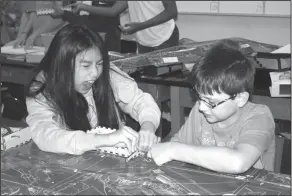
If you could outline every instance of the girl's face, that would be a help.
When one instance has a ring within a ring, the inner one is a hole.
[[[99,49],[95,48],[91,48],[91,49],[81,52],[76,56],[75,61],[75,88],[79,93],[84,94],[88,93],[91,89],[93,84],[98,78],[101,75],[103,62],[101,53],[100,53]]]

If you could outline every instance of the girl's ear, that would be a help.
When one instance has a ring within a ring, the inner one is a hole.
[[[238,94],[237,93],[236,100],[238,107],[242,108],[240,107],[242,107],[248,102],[249,98],[249,93],[247,92],[242,92]]]

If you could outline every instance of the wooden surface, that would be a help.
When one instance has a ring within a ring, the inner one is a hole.
[[[79,156],[56,154],[40,151],[34,143],[31,142],[17,148],[13,148],[1,153],[1,195],[65,195],[84,195],[88,194],[101,195],[214,195],[222,195],[226,194],[241,195],[286,195],[290,193],[290,184],[291,176],[273,173],[263,170],[251,169],[246,174],[234,175],[218,173],[191,165],[173,161],[160,167],[156,166],[151,160],[141,157],[128,162],[123,158],[102,154],[96,151],[91,151]]]

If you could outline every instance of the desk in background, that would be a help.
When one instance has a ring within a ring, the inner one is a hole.
[[[137,75],[133,76],[137,82],[157,85],[170,86],[170,91],[169,93],[171,101],[171,130],[176,132],[180,128],[184,121],[183,108],[186,107],[192,107],[194,103],[190,94],[191,83],[188,78],[190,73],[187,71],[182,72],[175,72],[167,74],[163,76],[155,76]],[[270,98],[269,87],[271,83],[269,76],[269,72],[274,70],[262,69],[258,69],[256,73],[255,82],[255,88],[253,98],[254,103],[260,103],[265,104],[269,106],[273,114],[275,119],[291,120],[290,107],[290,99],[284,98]],[[26,85],[32,79],[33,73],[33,69],[36,64],[31,64],[19,61],[8,60],[0,57],[2,82],[9,82],[13,83]],[[166,92],[160,100],[170,99]]]
[[[179,195],[220,195],[224,194],[243,195],[259,195],[263,194],[268,195],[286,195],[290,194],[290,184],[291,176],[255,169],[251,169],[244,174],[236,175],[225,174],[213,172],[196,166],[179,162],[171,162],[159,167],[155,165],[152,161],[141,157],[135,159],[127,163],[124,158],[101,154],[95,151],[88,152],[82,155],[78,156],[50,153],[42,151],[32,142],[16,148],[13,148],[1,153],[1,194],[6,195],[70,195]]]
[[[7,59],[5,55],[0,55],[1,75],[1,82],[13,83],[15,84],[26,85],[29,83],[33,76],[33,70],[36,65],[37,64],[28,63],[23,61]]]
[[[159,76],[133,75],[137,82],[157,85],[170,86],[171,112],[172,115],[171,130],[178,130],[184,122],[184,116],[182,112],[182,107],[192,107],[194,103],[190,95],[190,91],[191,83],[188,78],[190,73],[187,71],[182,72],[172,72],[163,76]],[[290,107],[290,99],[284,98],[270,98],[269,86],[271,86],[271,81],[269,76],[269,72],[275,70],[263,69],[257,69],[255,79],[255,87],[253,98],[254,103],[260,103],[265,104],[269,106],[273,114],[275,119],[291,120]],[[8,60],[0,55],[1,73],[2,82],[7,82],[25,85],[29,83],[32,78],[33,74],[33,68],[37,65],[13,60]],[[170,99],[166,92],[160,100]],[[273,54],[271,58],[274,58],[282,54]],[[263,57],[264,53],[261,54],[260,58]],[[286,59],[287,54],[285,54]],[[283,58],[282,56],[278,58]]]

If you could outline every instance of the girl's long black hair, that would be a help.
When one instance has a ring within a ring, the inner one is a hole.
[[[109,67],[109,61],[108,52],[101,37],[90,29],[81,25],[68,24],[61,28],[54,37],[44,57],[35,71],[36,75],[30,84],[28,90],[28,97],[37,97],[37,95],[42,94],[54,112],[60,116],[69,129],[74,130],[81,130],[85,131],[92,129],[92,128],[87,117],[89,107],[87,102],[83,95],[75,90],[74,84],[75,66],[75,57],[81,52],[94,48],[98,48],[102,54],[103,60],[103,70],[101,75],[94,83],[92,89],[95,102],[98,122],[99,126],[117,129],[119,128],[119,117],[124,118],[120,109],[115,101],[112,89],[110,84]],[[45,81],[40,83],[40,85],[36,85],[36,76],[40,73],[44,73]]]

